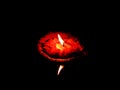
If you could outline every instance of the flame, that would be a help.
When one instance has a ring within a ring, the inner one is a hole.
[[[58,70],[57,75],[59,75],[61,71],[64,67],[63,65],[60,65]]]
[[[60,35],[58,33],[58,39],[61,45],[65,44],[64,43],[64,42]]]

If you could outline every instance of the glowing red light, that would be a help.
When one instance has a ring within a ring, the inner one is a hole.
[[[39,53],[50,60],[59,62],[63,62],[71,60],[75,58],[76,57],[75,54],[77,54],[83,51],[83,47],[80,43],[78,39],[77,39],[71,35],[66,33],[60,32],[53,32],[49,33],[40,39],[38,43],[38,49]]]

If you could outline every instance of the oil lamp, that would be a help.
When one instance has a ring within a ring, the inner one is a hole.
[[[84,47],[81,44],[79,40],[70,34],[62,32],[51,32],[47,34],[41,38],[40,39],[38,42],[37,46],[38,48],[39,53],[45,57],[46,58],[54,62],[55,62],[59,63],[59,67],[58,70],[57,75],[59,75],[61,70],[64,68],[64,62],[69,62],[67,61],[73,60],[77,57],[79,57],[79,55],[83,50]]]

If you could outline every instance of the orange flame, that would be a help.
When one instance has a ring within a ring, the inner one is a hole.
[[[63,65],[60,65],[58,70],[57,75],[59,75],[61,71],[64,67]]]
[[[64,43],[64,42],[60,35],[58,33],[58,39],[61,45],[65,44]]]

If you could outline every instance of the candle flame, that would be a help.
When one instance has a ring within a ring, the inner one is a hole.
[[[58,70],[57,75],[59,75],[61,71],[64,67],[63,65],[60,65]]]
[[[61,45],[65,44],[64,43],[64,42],[60,35],[58,33],[58,39]]]

